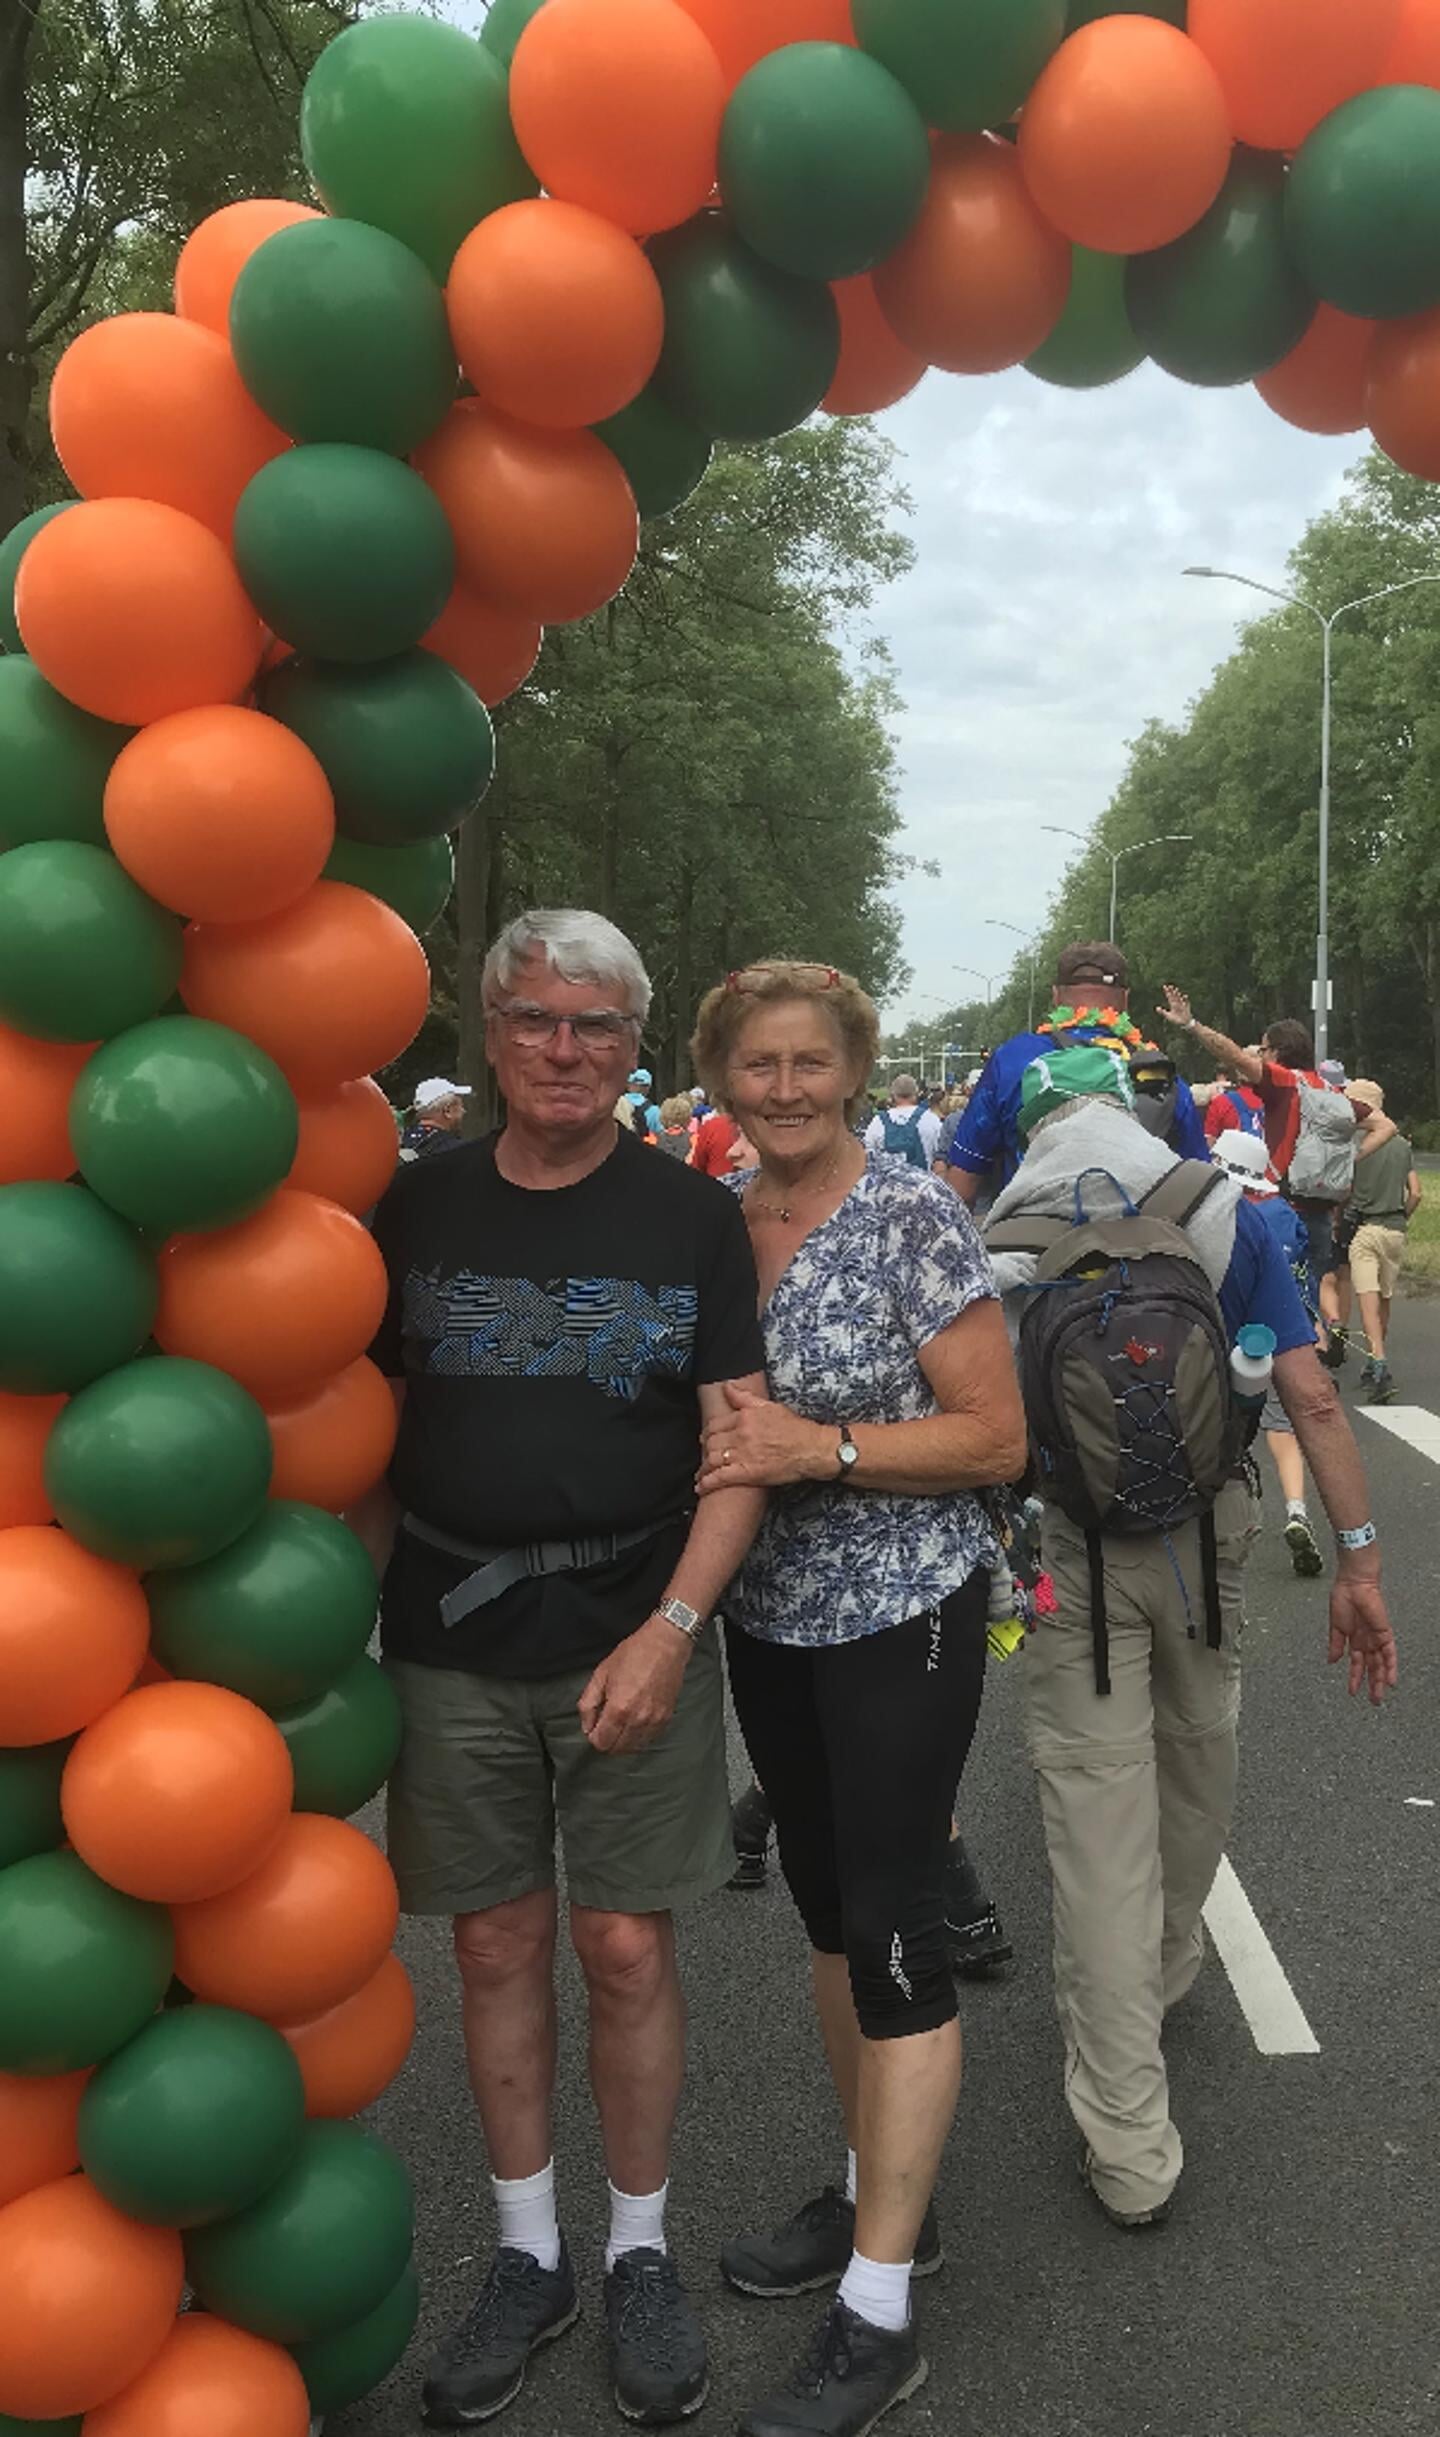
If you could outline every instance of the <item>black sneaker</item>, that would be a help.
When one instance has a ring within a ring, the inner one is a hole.
[[[657,2427],[684,2419],[700,2411],[708,2395],[708,2367],[704,2336],[672,2260],[650,2247],[623,2253],[604,2281],[615,2403],[623,2416],[634,2423]]]
[[[733,2289],[754,2297],[770,2299],[791,2298],[838,2283],[848,2266],[854,2247],[855,2207],[837,2187],[827,2186],[820,2194],[803,2204],[785,2224],[768,2235],[735,2237],[721,2249],[721,2273]],[[924,2278],[944,2266],[944,2254],[933,2203],[927,2209],[917,2240],[913,2277]]]
[[[1013,1945],[1006,1937],[994,1905],[990,1904],[978,1918],[963,1924],[946,1923],[946,1938],[952,1970],[961,1977],[983,1978],[1013,1958]]]
[[[927,2379],[928,2365],[920,2352],[914,2322],[901,2331],[882,2330],[861,2319],[837,2298],[785,2385],[742,2417],[738,2437],[865,2437],[892,2407],[914,2394]]]
[[[768,1880],[768,1859],[766,1851],[743,1851],[736,1849],[736,1868],[726,1884],[728,1889],[734,1891],[752,1891],[765,1888]]]
[[[579,2316],[577,2290],[568,2251],[563,2242],[557,2269],[545,2271],[528,2251],[500,2247],[470,2314],[440,2343],[429,2365],[423,2391],[423,2415],[428,2426],[453,2429],[479,2424],[499,2414],[520,2392],[532,2352],[563,2334]]]
[[[727,1885],[734,1890],[753,1890],[766,1885],[768,1852],[773,1826],[773,1818],[767,1798],[758,1782],[753,1782],[731,1807],[731,1832],[736,1854],[736,1870]]]

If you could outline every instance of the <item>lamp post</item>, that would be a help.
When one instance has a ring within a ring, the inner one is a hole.
[[[1340,620],[1355,611],[1418,586],[1440,583],[1440,575],[1424,574],[1405,579],[1342,604],[1326,616],[1312,601],[1232,571],[1200,566],[1184,569],[1186,576],[1233,582],[1310,613],[1322,630],[1323,646],[1318,911],[1314,992],[1314,1036],[1317,1061],[1328,1057],[1330,998],[1328,922],[1333,711],[1333,632]]]
[[[1110,902],[1109,941],[1118,946],[1118,883],[1119,865],[1125,856],[1165,843],[1178,842],[1192,842],[1191,833],[1167,833],[1128,845],[1116,850],[1109,849],[1102,840],[1092,838],[1071,829],[1049,824],[1041,824],[1051,834],[1062,834],[1077,840],[1088,849],[1094,847],[1110,859],[1112,868]]]
[[[1033,1032],[1035,1023],[1036,973],[1038,946],[1035,936],[1010,922],[997,918],[985,918],[989,927],[1003,927],[1019,936],[1026,942],[1029,968],[1028,1029]]]
[[[954,965],[953,970],[980,980],[985,992],[985,1001],[988,1015],[992,1002],[992,994],[996,981],[1004,978],[1003,976],[989,977],[976,968]]]

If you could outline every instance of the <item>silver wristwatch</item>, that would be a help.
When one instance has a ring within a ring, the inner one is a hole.
[[[853,1439],[849,1425],[841,1425],[837,1458],[839,1469],[838,1478],[842,1481],[847,1480],[859,1460],[859,1450]]]
[[[698,1643],[703,1636],[706,1620],[689,1604],[677,1598],[670,1597],[659,1602],[654,1612],[668,1622],[693,1643]]]

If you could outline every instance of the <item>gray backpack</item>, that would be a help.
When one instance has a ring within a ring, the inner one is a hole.
[[[1286,1183],[1287,1194],[1340,1205],[1349,1198],[1355,1171],[1357,1122],[1353,1105],[1344,1093],[1327,1084],[1317,1085],[1297,1074],[1296,1087],[1299,1104],[1299,1132]]]

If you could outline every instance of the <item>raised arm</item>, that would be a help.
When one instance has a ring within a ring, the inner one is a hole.
[[[1164,1020],[1198,1040],[1217,1064],[1256,1089],[1262,1080],[1263,1061],[1259,1055],[1246,1049],[1215,1029],[1201,1023],[1194,1017],[1187,994],[1175,985],[1164,984],[1165,1003],[1156,1010]]]

